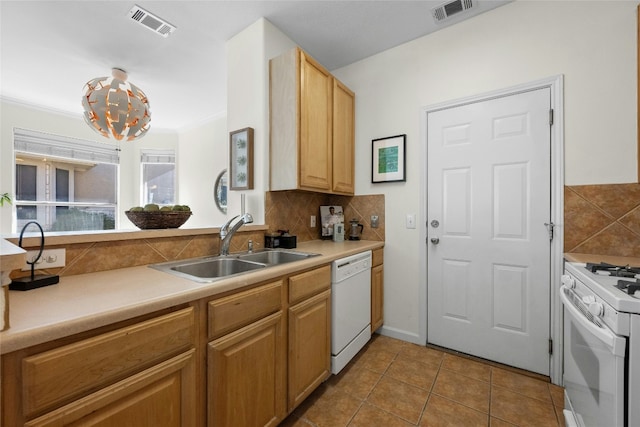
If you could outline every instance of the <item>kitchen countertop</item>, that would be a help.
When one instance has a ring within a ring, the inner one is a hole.
[[[565,253],[564,256],[565,259],[570,262],[587,263],[602,263],[600,262],[608,263],[614,265],[618,265],[625,266],[623,265],[636,266],[636,267],[640,266],[640,258],[632,257],[611,256],[605,255],[584,254],[576,253]]]
[[[354,241],[334,242],[325,239],[299,243],[295,250],[322,254],[302,261],[271,267],[210,283],[200,283],[179,277],[144,266],[134,267],[80,275],[61,277],[58,284],[29,291],[10,291],[10,329],[0,333],[0,355],[49,341],[61,338],[177,305],[212,296],[331,262],[336,259],[385,246],[383,241]]]
[[[0,271],[11,271],[15,269],[20,268],[24,265],[26,257],[26,251],[18,246],[17,246],[6,240],[0,238]]]

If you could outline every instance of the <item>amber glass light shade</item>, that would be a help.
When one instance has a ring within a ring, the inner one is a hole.
[[[130,141],[144,136],[149,129],[151,119],[148,99],[144,92],[134,85],[126,81],[127,75],[124,70],[113,68],[111,77],[104,77],[94,78],[85,84],[85,93],[82,99],[85,121],[96,131],[105,137],[114,139],[119,141],[124,140]]]

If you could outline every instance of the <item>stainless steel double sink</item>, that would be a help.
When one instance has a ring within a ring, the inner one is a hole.
[[[263,249],[261,250],[225,256],[216,256],[183,260],[150,265],[149,267],[168,273],[202,283],[207,283],[269,267],[307,259],[320,254],[278,249]]]

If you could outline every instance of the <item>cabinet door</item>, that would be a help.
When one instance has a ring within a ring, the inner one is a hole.
[[[333,160],[332,191],[335,193],[354,194],[355,138],[354,134],[355,106],[355,94],[344,85],[336,79],[334,79],[333,90]]]
[[[383,265],[379,265],[372,268],[371,273],[371,331],[372,333],[383,325],[383,302],[384,298],[383,277],[384,277],[383,270]]]
[[[54,411],[26,423],[25,427],[50,427],[67,425],[137,427],[144,426],[175,427],[196,425],[195,350],[191,350],[142,372]]]
[[[208,406],[208,425],[213,427],[226,426],[241,427],[276,426],[286,415],[286,400],[285,379],[286,354],[283,312],[274,314],[208,344]]]
[[[294,306],[289,309],[289,411],[293,410],[297,406],[330,375],[331,359],[331,290],[327,290]]]
[[[314,60],[303,52],[300,52],[300,127],[299,143],[300,167],[299,186],[303,189],[327,192],[331,190],[332,132],[332,75]]]

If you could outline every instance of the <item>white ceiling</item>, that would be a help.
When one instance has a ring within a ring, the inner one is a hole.
[[[429,1],[376,0],[360,1],[141,1],[130,0],[92,1],[12,1],[0,0],[0,97],[82,115],[80,101],[85,83],[92,78],[110,75],[112,67],[120,67],[128,72],[130,81],[140,87],[149,97],[152,115],[151,129],[183,129],[226,112],[226,42],[263,16],[331,71],[512,1],[476,0],[473,8],[438,24],[431,16],[431,9],[442,4],[445,0]],[[165,39],[128,18],[128,12],[135,4],[178,27],[174,34]]]

